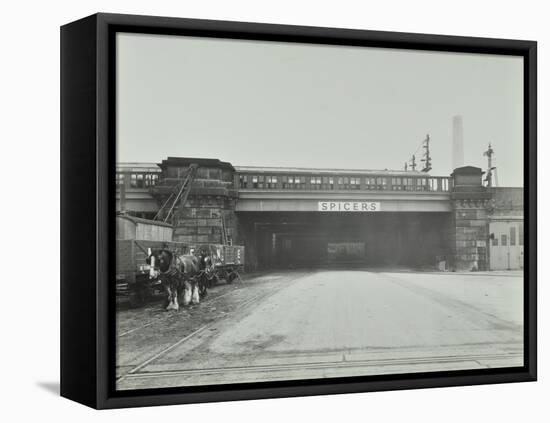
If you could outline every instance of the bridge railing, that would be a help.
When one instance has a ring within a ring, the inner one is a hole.
[[[362,175],[354,176],[347,175],[343,176],[337,175],[333,176],[321,175],[302,175],[255,173],[239,173],[238,178],[239,189],[245,190],[313,190],[336,191],[396,191],[413,192],[448,192],[451,187],[451,177],[434,177],[426,175],[380,175],[366,176]]]

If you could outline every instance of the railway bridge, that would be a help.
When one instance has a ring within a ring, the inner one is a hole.
[[[406,171],[237,166],[215,159],[181,158],[169,157],[158,164],[119,164],[117,171],[117,210],[151,219],[166,197],[193,163],[199,166],[183,207],[176,211],[174,219],[174,240],[192,243],[218,243],[227,241],[246,245],[246,264],[251,268],[353,264],[372,266],[409,266],[467,270],[488,268],[490,234],[489,230],[494,194],[482,184],[482,169],[468,166],[456,169],[450,176],[433,176],[423,172]]]

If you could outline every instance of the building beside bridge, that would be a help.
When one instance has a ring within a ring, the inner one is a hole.
[[[372,266],[408,266],[454,270],[519,269],[523,267],[524,228],[523,223],[523,188],[488,188],[482,185],[482,169],[468,166],[458,168],[449,176],[433,176],[417,171],[366,170],[237,166],[215,159],[169,157],[158,164],[118,163],[116,172],[117,212],[148,219],[159,218],[170,195],[192,171],[183,207],[173,210],[173,240],[192,244],[232,242],[245,245],[247,266],[254,268],[357,263]]]

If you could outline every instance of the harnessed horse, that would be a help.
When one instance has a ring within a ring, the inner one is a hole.
[[[206,254],[202,252],[200,256],[190,255],[177,255],[167,249],[162,249],[154,252],[148,257],[147,262],[151,265],[150,274],[150,278],[159,278],[166,290],[168,297],[168,301],[167,310],[179,310],[178,296],[183,296],[183,305],[186,306],[191,303],[196,304],[200,303],[199,287],[204,297],[206,293],[206,288],[204,284],[206,264],[208,260]]]

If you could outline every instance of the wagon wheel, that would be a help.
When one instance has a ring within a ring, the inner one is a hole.
[[[145,304],[145,300],[143,296],[140,292],[134,291],[132,291],[129,295],[129,303],[131,308],[135,308],[143,306]]]
[[[235,281],[234,280],[238,278],[239,280],[240,281],[241,281],[240,276],[237,271],[233,270],[231,270],[228,274],[227,278],[227,282],[231,284]]]
[[[217,274],[215,273],[214,272],[212,276],[208,281],[208,286],[211,287],[218,283],[219,282],[219,278]]]

